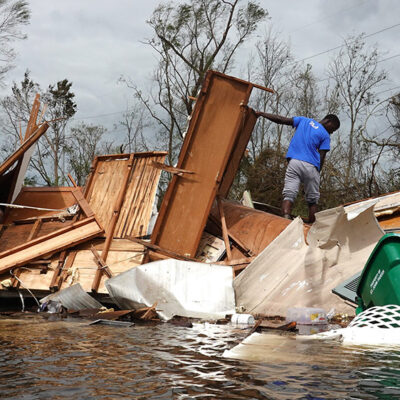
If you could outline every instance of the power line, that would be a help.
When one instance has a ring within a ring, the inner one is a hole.
[[[337,46],[318,53],[304,58],[289,64],[286,66],[294,65],[306,60],[322,55],[341,48],[345,46],[345,43],[341,45]],[[387,27],[377,31],[364,36],[365,39],[383,32],[397,27],[400,26],[400,23],[397,23],[397,24]]]

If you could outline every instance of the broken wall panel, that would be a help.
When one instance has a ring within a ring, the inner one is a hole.
[[[250,96],[253,84],[209,70],[206,77],[195,107],[179,158],[177,168],[191,172],[173,176],[161,206],[159,215],[151,239],[152,244],[188,257],[194,257],[213,201],[217,193],[226,170],[229,158],[234,153],[233,149],[242,130],[247,111],[245,107]]]
[[[124,198],[114,233],[114,237],[134,236],[146,234],[160,174],[159,170],[152,165],[153,161],[164,162],[167,152],[150,152],[148,153],[134,153],[132,166],[130,168],[130,154],[123,154],[97,157],[94,162],[93,171],[89,179],[85,195],[92,209],[107,233],[110,223],[115,211],[115,206],[128,169],[131,168],[128,184],[125,191]]]
[[[26,264],[42,256],[54,253],[73,246],[102,234],[103,230],[95,218],[93,217],[79,221],[68,227],[55,231],[50,234],[28,242],[4,252],[0,253],[0,274],[18,266]]]

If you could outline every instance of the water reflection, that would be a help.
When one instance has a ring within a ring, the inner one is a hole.
[[[244,338],[248,332],[231,327],[201,324],[186,328],[163,324],[154,326],[118,327],[100,325],[88,326],[86,321],[78,320],[48,321],[39,316],[31,318],[0,318],[1,368],[0,373],[1,397],[11,399],[60,399],[64,398],[89,399],[190,399],[400,399],[400,353],[396,351],[385,351],[355,347],[343,347],[332,343],[316,342],[301,344],[291,336],[278,336],[270,335],[271,341],[258,361],[251,361],[228,359],[221,357],[224,351],[233,347]]]

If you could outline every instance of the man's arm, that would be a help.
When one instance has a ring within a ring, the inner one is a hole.
[[[326,154],[327,154],[328,150],[319,150],[320,158],[320,172],[324,163]]]
[[[274,114],[265,113],[260,111],[257,111],[256,113],[257,117],[260,117],[261,116],[268,119],[269,120],[278,124],[282,124],[292,126],[294,126],[293,118],[290,118]]]

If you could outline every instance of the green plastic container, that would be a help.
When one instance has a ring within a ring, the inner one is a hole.
[[[400,235],[391,233],[385,235],[381,238],[372,252],[361,274],[357,289],[358,303],[357,314],[371,307],[392,304],[400,305]]]

